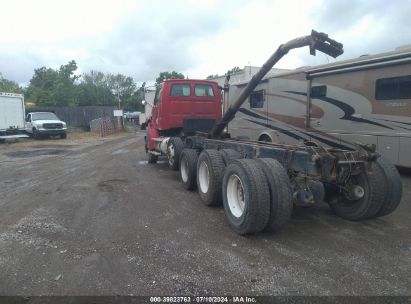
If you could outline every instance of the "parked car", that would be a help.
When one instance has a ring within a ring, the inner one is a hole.
[[[67,137],[67,126],[65,122],[60,120],[54,113],[50,112],[32,112],[27,114],[26,119],[26,132],[32,135],[35,139],[44,136],[59,136],[63,139]]]

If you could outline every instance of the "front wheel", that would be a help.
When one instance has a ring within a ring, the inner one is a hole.
[[[170,168],[175,171],[179,169],[179,165],[180,157],[181,153],[184,148],[184,144],[180,137],[171,137],[168,142],[167,149],[167,155],[168,163]]]
[[[60,135],[61,140],[62,139],[66,139],[67,137],[67,133],[63,133],[61,134]]]
[[[42,138],[41,137],[40,132],[35,129],[33,129],[33,133],[31,134],[33,134],[33,138],[38,139]]]
[[[151,164],[156,164],[158,160],[158,156],[153,154],[149,152],[148,153],[148,163]]]

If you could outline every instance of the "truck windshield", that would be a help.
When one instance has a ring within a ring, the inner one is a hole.
[[[48,112],[46,113],[32,113],[32,119],[33,121],[38,120],[59,120],[59,119],[54,113]]]

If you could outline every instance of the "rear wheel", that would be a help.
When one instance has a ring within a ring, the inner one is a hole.
[[[221,204],[222,199],[221,195],[222,191],[222,181],[225,165],[222,156],[220,152],[216,150],[203,150],[200,155],[198,159],[197,166],[197,181],[198,191],[201,199],[203,203],[210,206],[213,205],[217,205]]]
[[[402,183],[401,178],[397,170],[393,164],[383,157],[379,157],[376,162],[377,166],[381,169],[385,177],[385,180],[387,187],[384,198],[384,202],[381,208],[378,212],[376,216],[378,217],[387,215],[393,212],[399,205],[401,200],[402,194]]]
[[[289,220],[291,216],[293,208],[292,190],[287,172],[281,164],[274,159],[267,158],[257,159],[257,160],[267,179],[270,193],[270,216],[267,224],[264,230],[267,231],[277,231],[283,227]]]
[[[270,214],[270,195],[267,180],[264,174],[258,165],[255,160],[249,159],[233,160],[225,171],[223,179],[223,201],[225,214],[231,227],[239,234],[243,235],[262,231],[266,226],[268,222]]]
[[[192,149],[184,149],[181,154],[180,159],[180,172],[181,180],[184,186],[188,190],[194,190],[197,186],[197,167],[198,155],[196,150]]]
[[[229,161],[236,159],[241,159],[242,157],[242,155],[237,151],[233,149],[224,149],[220,150],[220,151],[224,161],[225,165],[228,165]]]
[[[358,174],[351,177],[350,182],[350,194],[345,194],[341,193],[333,197],[329,202],[329,204],[336,214],[343,218],[355,221],[375,217],[383,205],[386,188],[385,176],[380,168],[374,163],[373,166],[372,171]]]
[[[168,142],[167,149],[167,155],[169,167],[173,170],[178,170],[179,168],[179,162],[181,153],[184,148],[184,144],[180,137],[171,137]]]

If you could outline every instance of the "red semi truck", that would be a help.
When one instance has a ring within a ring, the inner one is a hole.
[[[402,192],[401,179],[395,167],[375,152],[375,148],[365,145],[355,145],[347,143],[348,149],[340,149],[325,147],[316,142],[308,141],[301,145],[287,145],[269,142],[252,141],[244,138],[231,138],[229,133],[225,132],[225,128],[268,71],[291,49],[309,45],[311,54],[318,50],[335,57],[343,53],[343,45],[331,39],[325,34],[313,31],[311,35],[289,41],[279,47],[247,85],[236,101],[232,103],[222,116],[221,91],[225,90],[212,81],[183,79],[179,80],[167,80],[158,87],[152,110],[152,115],[147,124],[146,148],[149,163],[156,163],[159,156],[167,156],[169,166],[174,170],[180,170],[181,181],[186,189],[193,190],[197,188],[201,199],[207,205],[217,205],[223,203],[225,214],[230,225],[239,234],[255,233],[263,230],[274,231],[283,227],[290,218],[294,204],[309,206],[316,202],[326,201],[338,216],[351,220],[361,220],[387,215],[394,211],[400,203]]]

